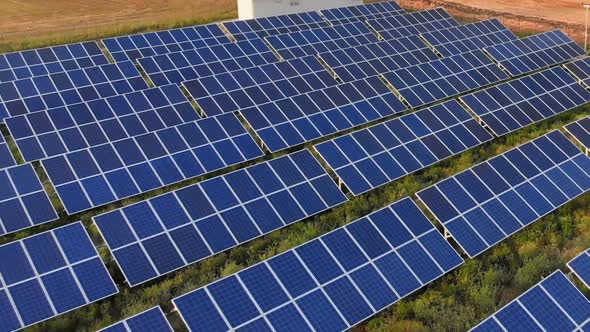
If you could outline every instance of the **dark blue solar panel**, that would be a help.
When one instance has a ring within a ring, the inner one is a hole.
[[[442,8],[421,11],[405,14],[368,20],[366,23],[378,33],[382,39],[389,40],[394,40],[404,36],[416,35],[430,31],[434,31],[456,26],[460,24],[453,18]]]
[[[162,310],[161,307],[157,306],[112,325],[100,330],[100,332],[149,332],[147,331],[156,332],[172,332],[173,330]]]
[[[589,252],[590,251],[586,250],[573,259],[567,264],[570,269],[582,280],[587,287],[590,287],[590,257]]]
[[[590,85],[590,56],[582,59],[572,62],[565,64],[564,67],[571,73],[576,77],[576,79],[583,83],[587,86]]]
[[[581,144],[588,150],[590,150],[590,118],[584,118],[580,120],[565,126],[565,130],[576,140]]]
[[[232,38],[238,41],[261,38],[273,35],[281,34],[296,31],[308,30],[320,27],[326,27],[330,24],[324,20],[318,12],[305,12],[286,15],[265,17],[248,20],[240,20],[223,22],[224,27],[228,30]]]
[[[134,286],[181,268],[316,214],[345,202],[346,198],[333,181],[309,151],[306,150],[218,177],[118,210],[96,217],[95,221],[130,285]]]
[[[69,225],[0,246],[0,276],[2,280],[0,284],[0,306],[2,310],[2,319],[0,323],[2,330],[11,331],[18,330],[76,309],[118,293],[117,289],[81,222]]]
[[[5,140],[4,136],[0,134],[0,170],[8,167],[16,165],[16,163],[14,157],[13,157],[8,145]]]
[[[441,182],[418,193],[419,197],[470,256],[474,257],[582,194],[590,189],[590,158],[585,155],[558,130],[550,133],[489,160]]]
[[[312,330],[342,331],[350,328],[398,301],[410,293],[439,278],[463,263],[461,258],[428,220],[411,199],[407,198],[323,236],[226,278],[174,299],[174,305],[191,331],[212,331],[247,330],[271,325],[276,330],[284,329],[292,321],[299,331]],[[359,255],[361,261],[350,270],[350,258]],[[402,234],[407,234],[406,238],[399,243]]]

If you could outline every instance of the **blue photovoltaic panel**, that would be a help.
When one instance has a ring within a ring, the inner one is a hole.
[[[138,59],[138,63],[156,86],[171,84],[179,84],[185,81],[192,80],[199,78],[262,65],[270,63],[278,62],[279,60],[262,39],[251,39],[253,40],[240,41],[233,43],[173,53]]]
[[[170,85],[157,88],[153,88],[83,103],[70,105],[49,110],[31,113],[5,119],[6,124],[20,151],[25,161],[34,161],[115,141],[194,121],[200,118],[196,111],[177,85]]]
[[[590,189],[590,158],[585,155],[558,130],[550,133],[471,168],[457,175],[440,182],[418,193],[419,197],[449,232],[470,257],[475,257],[503,240],[584,193]]]
[[[490,20],[482,21],[435,31],[423,33],[422,36],[438,53],[445,57],[483,49],[487,47],[512,41],[519,38],[497,19]]]
[[[58,219],[57,214],[34,169],[31,163],[7,168],[0,170],[0,235],[12,233],[38,225],[50,222]]]
[[[512,331],[552,331],[569,332],[586,330],[590,316],[590,303],[587,299],[563,273],[558,270],[501,309],[472,329],[473,332]]]
[[[235,40],[238,41],[261,38],[273,35],[288,33],[290,32],[306,30],[329,26],[329,23],[324,20],[318,12],[305,12],[303,13],[296,13],[288,15],[265,17],[248,20],[240,20],[223,22],[224,26]]]
[[[497,136],[501,136],[583,105],[590,102],[590,94],[569,75],[562,68],[556,67],[516,80],[511,81],[461,97],[462,101]]]
[[[451,101],[420,111],[316,145],[316,149],[323,158],[354,195],[359,195],[407,175],[486,142],[493,138],[456,100]]]
[[[452,18],[443,8],[434,9],[399,15],[368,20],[367,24],[380,35],[381,39],[392,40],[405,36],[416,35],[423,33],[447,28],[460,25],[454,18]]]
[[[356,22],[380,17],[403,14],[406,12],[396,2],[390,1],[386,2],[382,2],[370,3],[354,6],[336,8],[321,10],[320,12],[322,16],[333,24],[342,24]]]
[[[564,67],[576,77],[576,79],[583,83],[587,86],[590,86],[590,57],[582,59],[572,62],[565,64]]]
[[[408,110],[378,76],[372,78],[355,81],[297,96],[245,109],[240,112],[271,152],[276,152],[367,123]]]
[[[95,41],[72,44],[8,53],[0,54],[0,83],[50,74],[107,64],[108,60]]]
[[[383,74],[383,76],[399,94],[411,107],[415,108],[439,101],[510,78],[501,69],[485,56],[482,51],[475,51],[436,60],[429,62]]]
[[[489,47],[485,49],[495,60],[513,76],[517,76],[553,66],[573,59],[586,54],[586,53],[579,45],[560,30],[556,30],[539,34],[497,45]]]
[[[323,62],[328,65],[341,80],[347,82],[369,77],[430,61],[435,60],[440,58],[427,46],[422,42],[418,36],[410,36],[393,40],[383,41],[372,44],[364,45],[327,52],[319,54]]]
[[[201,110],[209,116],[237,111],[251,107],[287,98],[317,90],[337,85],[337,82],[315,57],[311,56],[269,64],[207,77],[191,81],[184,82],[183,85],[196,102]]]
[[[147,89],[148,85],[131,62],[123,62],[116,64],[109,64],[42,76],[18,80],[10,82],[0,83],[0,121],[9,116],[13,116],[75,104],[140,90]]]
[[[161,307],[157,306],[112,325],[101,330],[98,332],[174,332],[162,310]]]
[[[0,170],[8,167],[16,165],[16,162],[7,144],[3,135],[0,135]]]
[[[587,287],[590,287],[590,250],[586,250],[566,264],[568,265],[568,267],[582,280]]]
[[[307,149],[299,152],[230,173],[93,218],[98,228],[130,285],[135,286],[204,259],[341,204],[347,200],[331,178]]]
[[[581,144],[588,150],[590,150],[590,117],[585,118],[578,121],[565,126],[565,130],[576,140]]]
[[[103,39],[103,43],[116,62],[129,61],[134,61],[139,58],[148,57],[156,55],[165,54],[209,46],[213,46],[231,42],[217,24],[204,25],[154,32]]]
[[[2,314],[0,321],[0,331],[16,331],[95,302],[118,293],[119,292],[81,222],[75,223],[0,246],[0,307]]]
[[[410,198],[406,198],[394,204],[302,245],[216,282],[174,299],[175,306],[189,330],[218,332],[231,330],[282,331],[290,329],[297,331],[344,331],[356,325],[461,265],[464,261],[435,228]]]
[[[76,213],[199,176],[263,156],[262,151],[234,114],[228,114],[220,116],[208,118],[146,134],[112,142],[42,160],[43,165],[68,214]]]

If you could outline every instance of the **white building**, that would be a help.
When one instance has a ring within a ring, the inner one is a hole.
[[[239,19],[243,20],[271,16],[290,14],[309,11],[316,11],[326,9],[363,4],[363,0],[238,0],[238,5]]]

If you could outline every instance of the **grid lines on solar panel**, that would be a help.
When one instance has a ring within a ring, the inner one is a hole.
[[[18,80],[10,82],[0,83],[0,121],[9,116],[13,116],[89,101],[140,90],[147,89],[148,85],[131,62],[123,62],[115,64],[110,64],[36,77]]]
[[[335,25],[357,22],[375,18],[403,14],[406,12],[398,4],[392,1],[386,2],[370,3],[359,5],[321,10],[320,13],[326,20]]]
[[[572,62],[565,64],[564,67],[571,73],[576,77],[576,79],[583,83],[587,86],[590,86],[590,56],[582,59]]]
[[[194,121],[201,118],[178,86],[174,85],[162,86],[84,103],[70,105],[49,110],[30,113],[5,119],[5,122],[25,161],[34,161],[115,141],[144,134],[155,131]]]
[[[559,131],[554,131],[473,167],[459,174],[438,183],[418,193],[418,196],[433,213],[470,257],[475,257],[503,240],[584,193],[590,189],[590,158],[585,155]]]
[[[318,12],[306,12],[287,15],[265,17],[248,20],[240,20],[223,22],[224,26],[235,40],[239,41],[252,39],[263,38],[267,36],[312,29],[329,26],[329,23],[324,20]]]
[[[150,79],[157,86],[172,84],[179,84],[185,81],[246,68],[254,67],[280,61],[277,57],[264,42],[262,39],[249,40],[209,47],[166,54],[138,59],[139,64]]]
[[[0,327],[3,331],[16,331],[76,309],[118,293],[118,290],[109,274],[81,222],[75,223],[0,246],[0,308],[2,312]]]
[[[0,83],[50,74],[107,64],[108,60],[95,41],[35,49],[17,52],[0,54]]]
[[[590,150],[590,117],[587,117],[580,120],[565,126],[565,130],[578,142],[584,147],[587,151]]]
[[[240,112],[271,152],[276,152],[292,147],[351,128],[406,111],[406,107],[378,77],[370,78],[342,84],[305,94],[245,109]]]
[[[501,136],[583,105],[590,102],[590,93],[580,85],[562,68],[556,67],[515,80],[507,82],[461,97],[461,101],[497,136]]]
[[[301,58],[274,63],[202,78],[196,80],[184,82],[183,85],[196,102],[201,110],[209,116],[238,111],[247,108],[337,85],[338,83],[313,55]]]
[[[493,19],[473,23],[425,33],[421,35],[438,53],[445,57],[483,49],[487,47],[512,41],[517,39],[517,36],[513,33],[497,19]]]
[[[543,33],[489,47],[485,49],[495,60],[513,76],[517,76],[553,66],[587,54],[579,45],[560,30],[554,30],[552,31]]]
[[[135,286],[194,263],[339,205],[347,200],[331,178],[307,149],[289,155],[233,172],[96,217],[94,221],[130,285]]]
[[[327,52],[319,54],[319,58],[344,82],[348,82],[365,78],[431,61],[439,58],[435,53],[422,42],[418,36],[409,36],[394,40],[388,41],[383,41],[371,44]]]
[[[209,24],[162,31],[116,37],[102,40],[105,46],[113,58],[117,62],[130,61],[134,61],[141,58],[199,48],[209,46],[213,46],[231,42],[217,24]]]
[[[485,320],[471,330],[475,332],[494,331],[561,331],[565,332],[582,331],[582,327],[587,327],[590,316],[590,302],[562,272],[558,270],[533,287]]]
[[[68,214],[76,213],[193,178],[261,157],[263,153],[234,114],[226,114],[221,116],[207,118],[146,134],[112,142],[42,160],[42,164],[50,179]]]
[[[406,198],[356,221],[286,252],[173,300],[176,308],[191,331],[220,331],[253,329],[262,331],[281,330],[291,327],[298,331],[344,331],[354,326],[442,276],[463,263],[462,259],[411,200]]]
[[[26,164],[5,168],[0,171],[0,235],[12,233],[38,225],[50,222],[58,219],[57,214],[34,169],[31,164]]]
[[[439,101],[510,78],[499,67],[486,57],[483,51],[475,51],[440,59],[387,73],[382,75],[401,97],[405,101],[412,107],[415,108]]]
[[[7,143],[6,142],[4,135],[0,135],[0,170],[11,166],[15,166],[16,162],[11,152]]]
[[[570,269],[586,286],[590,288],[590,250],[586,250],[568,262],[567,265]]]
[[[404,36],[417,35],[421,33],[443,29],[459,25],[459,23],[453,18],[442,8],[434,9],[399,15],[368,20],[367,24],[378,33],[381,39],[390,40],[397,39]]]
[[[354,195],[359,195],[467,150],[491,140],[493,137],[468,114],[456,100],[413,113],[316,145],[315,148],[322,157]]]
[[[285,60],[297,58],[309,55],[316,55],[323,52],[377,42],[378,39],[363,22],[356,22],[336,26],[302,31],[266,37],[268,44]]]
[[[155,332],[174,332],[160,306],[157,306],[112,325],[98,331],[101,332],[146,332],[150,331]]]

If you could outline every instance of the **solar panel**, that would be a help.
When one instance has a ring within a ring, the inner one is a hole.
[[[312,29],[329,26],[329,23],[324,20],[318,12],[305,12],[286,15],[259,18],[248,20],[240,20],[223,22],[223,26],[226,28],[233,38],[237,41],[261,38],[268,36],[292,32]]]
[[[583,145],[586,150],[590,150],[590,117],[582,119],[578,121],[565,126],[565,130],[578,142]]]
[[[157,86],[169,84],[179,84],[185,81],[192,80],[199,78],[262,65],[280,61],[273,52],[272,52],[262,39],[253,39],[249,40],[186,51],[173,53],[138,59],[138,63],[153,83]]]
[[[439,101],[510,78],[480,51],[476,51],[444,58],[383,74],[383,76],[399,95],[402,100],[408,103],[411,107],[415,108]]]
[[[165,316],[160,306],[158,306],[128,318],[120,322],[100,330],[99,332],[144,332],[148,331],[159,332],[173,332],[173,330]]]
[[[0,235],[8,234],[35,226],[53,221],[59,219],[40,181],[31,164],[22,165],[5,168],[0,171]]]
[[[582,280],[586,287],[590,287],[590,250],[586,250],[567,263],[567,264],[570,269],[576,276]]]
[[[517,76],[553,66],[573,59],[586,54],[586,53],[579,45],[560,30],[554,30],[501,44],[489,47],[485,49],[495,60],[513,76]]]
[[[20,151],[25,161],[34,161],[107,143],[171,127],[200,119],[196,111],[177,85],[169,85],[157,88],[153,88],[83,103],[70,105],[40,112],[36,112],[5,119],[6,124]]]
[[[272,152],[276,152],[367,123],[395,114],[403,112],[407,109],[392,92],[378,77],[370,78],[347,83],[301,95],[241,110],[240,112],[262,140],[266,148]]]
[[[378,75],[384,73],[438,59],[438,56],[422,42],[418,36],[411,36],[389,41],[383,41],[371,44],[331,51],[319,54],[320,59],[343,81],[347,82]]]
[[[107,64],[108,60],[95,41],[72,44],[8,53],[0,54],[0,83],[50,74]]]
[[[337,85],[337,82],[314,56],[306,57],[269,64],[207,77],[182,83],[184,87],[195,100],[201,110],[208,116],[238,111],[247,108]]]
[[[15,331],[55,317],[118,293],[117,289],[81,222],[75,223],[0,246],[0,309],[2,313],[0,328],[4,331]]]
[[[261,157],[263,153],[233,113],[221,116],[208,118],[146,134],[112,142],[46,159],[41,162],[69,215],[139,194],[147,192]]]
[[[217,24],[209,24],[207,25],[202,25],[162,31],[116,37],[102,40],[108,51],[116,62],[131,61],[141,58],[199,48],[207,46],[212,46],[231,42]]]
[[[174,299],[174,304],[190,331],[225,331],[232,330],[281,331],[289,328],[299,331],[342,331],[347,330],[449,272],[463,263],[462,259],[411,200],[406,198],[394,204],[302,245],[216,282]]]
[[[224,175],[93,218],[97,226],[130,285],[135,286],[186,266],[341,204],[347,200],[330,177],[307,149]]]
[[[570,110],[590,102],[590,93],[581,86],[569,75],[562,68],[556,67],[517,80],[513,80],[466,96],[461,97],[462,102],[497,136],[501,136]]]
[[[325,19],[333,24],[343,24],[357,22],[375,18],[406,13],[396,2],[390,1],[386,2],[369,3],[360,5],[336,8],[321,10],[320,13]]]
[[[426,32],[443,29],[459,25],[459,23],[453,18],[442,8],[427,10],[405,14],[368,20],[367,23],[373,30],[377,32],[381,39],[392,40],[405,36],[416,35]]]
[[[576,77],[576,79],[587,86],[590,86],[590,56],[576,61],[565,64],[564,67],[571,73]]]
[[[3,135],[0,135],[0,170],[1,170],[8,167],[16,165],[16,162],[9,148],[8,144],[7,144]]]
[[[359,195],[462,152],[491,140],[493,137],[468,114],[455,99],[445,103],[398,118],[316,145],[315,148],[322,157],[354,195]]]
[[[590,158],[585,155],[559,131],[554,131],[548,134],[491,159],[443,181],[418,193],[419,197],[471,258],[476,256],[513,234],[557,209],[590,189]]]
[[[471,330],[476,332],[493,331],[582,331],[590,318],[590,303],[586,298],[562,272],[558,270],[533,287]]]
[[[0,83],[0,121],[7,117],[29,113],[108,97],[149,88],[147,84],[135,67],[132,62],[123,62],[115,64],[110,64],[36,77],[18,80],[10,82]]]
[[[464,25],[423,33],[422,36],[435,50],[439,54],[445,57],[483,49],[487,47],[516,40],[519,38],[497,19],[492,19]]]

